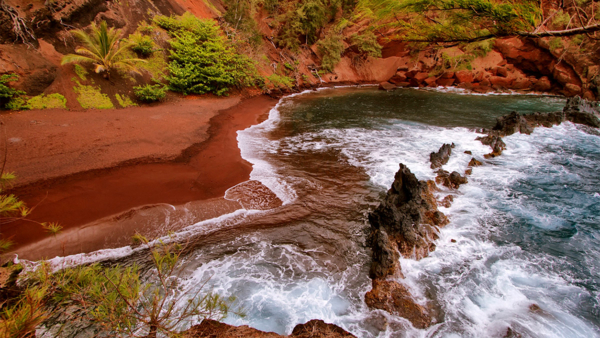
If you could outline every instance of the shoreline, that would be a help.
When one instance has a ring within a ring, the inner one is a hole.
[[[25,221],[14,222],[3,226],[2,234],[16,243],[11,253],[17,253],[25,259],[39,259],[54,254],[65,255],[92,251],[123,244],[123,237],[110,243],[105,240],[106,235],[123,228],[110,226],[116,222],[131,218],[130,212],[140,209],[158,207],[155,212],[164,214],[165,207],[181,210],[181,206],[202,201],[211,204],[212,212],[199,212],[205,216],[193,216],[195,221],[217,216],[240,208],[237,202],[226,201],[223,197],[226,190],[248,179],[253,166],[242,158],[237,142],[237,132],[260,122],[278,101],[265,95],[260,95],[241,100],[227,108],[219,110],[206,122],[206,137],[200,134],[197,142],[180,151],[179,155],[164,159],[153,157],[132,159],[107,167],[69,174],[16,187],[7,192],[15,195],[35,209],[28,219],[40,222],[59,222],[63,227],[64,238],[50,238],[37,223]],[[112,230],[89,232],[94,238],[86,238],[87,245],[83,245],[79,236],[73,236],[74,230],[88,228],[93,224],[104,224]],[[136,224],[130,224],[125,227],[130,233]],[[40,248],[34,244],[39,242],[47,243]],[[165,109],[168,105],[157,107]]]

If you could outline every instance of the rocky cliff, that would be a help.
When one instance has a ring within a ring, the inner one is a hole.
[[[340,58],[329,72],[323,69],[323,62],[327,57],[316,40],[292,51],[276,40],[284,24],[266,9],[267,2],[260,2],[253,14],[254,30],[258,43],[244,50],[260,62],[259,70],[264,75],[282,74],[282,66],[295,89],[339,83],[383,83],[382,88],[389,90],[399,87],[422,87],[453,86],[480,93],[492,91],[546,92],[595,99],[598,93],[596,84],[600,70],[595,59],[587,54],[571,52],[560,53],[550,47],[547,39],[535,40],[520,38],[506,38],[493,40],[484,50],[474,53],[461,46],[449,45],[415,46],[383,35],[375,41],[383,46],[380,57],[369,56],[360,50],[354,41],[356,34],[369,27],[369,21],[361,21],[341,29]],[[187,11],[201,18],[213,18],[219,22],[227,35],[234,37],[236,28],[227,23],[228,2],[224,0],[159,0],[153,1],[131,0],[114,1],[98,0],[64,0],[44,1],[2,0],[3,8],[0,12],[0,74],[15,73],[21,76],[20,82],[10,84],[32,95],[58,93],[65,95],[69,109],[80,109],[72,80],[76,75],[72,65],[60,66],[62,56],[74,51],[76,42],[68,30],[85,27],[94,22],[106,21],[110,26],[123,29],[125,36],[134,33],[141,23],[148,22],[155,15],[179,15]],[[102,92],[108,95],[129,94],[132,86],[113,83],[100,83]],[[333,29],[334,22],[329,22],[318,32],[317,37],[322,38]],[[278,88],[284,92],[294,90],[285,85]],[[153,76],[149,75],[140,80],[148,82]]]

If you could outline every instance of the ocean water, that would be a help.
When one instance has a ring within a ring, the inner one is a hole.
[[[476,140],[476,128],[494,126],[495,118],[514,110],[524,113],[562,110],[564,98],[532,96],[480,96],[408,89],[388,93],[369,88],[323,89],[283,99],[264,123],[240,132],[238,138],[243,157],[254,165],[251,178],[263,182],[285,203],[282,207],[248,217],[233,227],[239,231],[223,236],[223,240],[204,245],[187,259],[190,276],[187,287],[191,292],[205,281],[217,293],[236,296],[246,311],[247,318],[229,317],[226,322],[289,335],[295,325],[315,318],[339,325],[359,337],[546,337],[600,337],[600,133],[593,129],[568,123],[551,128],[537,128],[532,135],[517,134],[504,138],[508,148],[500,157],[488,160],[482,157],[491,150]],[[416,329],[406,319],[364,306],[363,296],[371,287],[367,276],[371,252],[364,246],[368,228],[365,215],[374,208],[391,184],[399,162],[407,165],[421,179],[432,179],[435,175],[429,167],[429,154],[445,143],[456,144],[446,170],[463,172],[472,156],[485,163],[474,169],[468,183],[457,190],[442,190],[438,196],[455,195],[451,208],[440,208],[452,221],[441,232],[436,251],[423,260],[400,259],[405,279],[398,280],[409,288],[417,300],[433,304],[441,313],[438,323],[425,330]]]
[[[316,318],[336,324],[360,337],[600,337],[600,132],[591,128],[567,123],[551,128],[536,128],[532,135],[515,134],[504,139],[508,149],[499,158],[483,159],[491,149],[477,141],[476,128],[493,127],[496,118],[513,110],[524,113],[562,110],[565,99],[552,97],[505,95],[470,95],[410,89],[385,92],[370,88],[338,88],[308,92],[284,98],[264,122],[237,133],[242,156],[253,164],[251,179],[262,182],[284,202],[282,206],[267,211],[245,210],[193,225],[174,237],[188,238],[195,248],[183,261],[186,271],[182,290],[192,295],[201,290],[211,290],[226,296],[234,295],[247,314],[246,318],[228,317],[225,322],[288,335],[297,324]],[[415,329],[408,320],[381,311],[368,309],[362,299],[372,286],[368,274],[371,251],[364,245],[368,231],[367,214],[376,207],[391,184],[399,163],[404,163],[422,180],[436,177],[429,165],[429,152],[437,151],[444,142],[456,144],[446,170],[464,172],[472,156],[483,162],[458,190],[441,189],[437,197],[455,196],[450,208],[440,208],[451,220],[441,231],[436,250],[423,260],[400,259],[405,279],[398,280],[409,288],[418,302],[430,302],[440,313],[437,323],[426,329]]]

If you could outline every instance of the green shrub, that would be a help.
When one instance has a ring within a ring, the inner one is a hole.
[[[361,34],[353,34],[351,37],[351,43],[357,47],[359,52],[366,55],[374,57],[381,57],[382,46],[378,43],[377,38],[372,31],[368,31]]]
[[[558,37],[554,37],[549,40],[549,49],[552,51],[557,49],[561,49],[564,47],[563,43],[562,38]]]
[[[139,34],[141,33],[137,33],[130,35],[128,39],[131,43],[131,49],[135,52],[143,56],[148,56],[152,54],[155,50],[155,45],[153,40],[150,36]]]
[[[24,110],[28,109],[27,100],[20,96],[18,96],[13,98],[7,103],[6,103],[4,107],[9,110]]]
[[[58,93],[54,93],[47,95],[42,94],[32,98],[27,101],[27,107],[30,109],[41,109],[66,108],[66,98],[62,95]]]
[[[232,86],[252,86],[260,79],[254,62],[246,56],[237,53],[229,41],[219,35],[219,28],[213,20],[201,20],[188,13],[180,17],[172,17],[158,16],[153,19],[157,24],[168,31],[172,38],[169,42],[171,46],[170,55],[170,61],[168,67],[170,74],[167,78],[171,90],[186,94],[193,93],[197,94],[212,93],[219,95],[225,95]]]
[[[334,68],[341,59],[341,55],[344,50],[344,45],[342,41],[342,36],[338,34],[331,34],[320,40],[317,44],[317,49],[322,56],[321,65],[321,69],[328,72],[332,72]]]
[[[286,76],[282,76],[277,74],[272,74],[266,78],[266,82],[277,88],[291,88],[294,86],[294,82],[292,78]]]
[[[5,74],[0,77],[0,108],[5,108],[12,109],[6,106],[12,99],[16,98],[21,95],[23,95],[26,93],[24,91],[13,89],[6,84],[13,81],[18,81],[19,77],[15,74]]]
[[[134,92],[136,96],[140,101],[145,102],[153,102],[158,101],[165,98],[167,90],[167,87],[159,84],[151,85],[147,84],[143,86],[138,86],[134,87]]]

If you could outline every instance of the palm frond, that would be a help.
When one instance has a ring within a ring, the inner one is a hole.
[[[70,54],[66,55],[62,58],[61,65],[63,65],[71,63],[92,63],[96,62],[96,60],[89,57],[84,56],[75,54]]]

